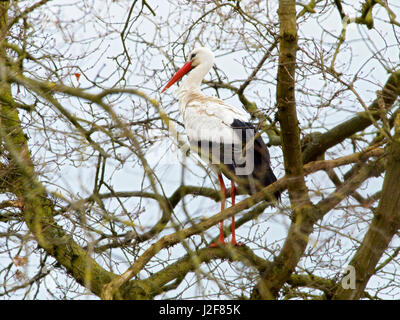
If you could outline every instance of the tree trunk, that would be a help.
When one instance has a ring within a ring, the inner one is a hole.
[[[354,256],[349,265],[354,267],[356,280],[355,278],[356,289],[346,289],[339,285],[333,299],[352,300],[360,298],[370,278],[375,272],[376,266],[385,250],[386,250],[392,238],[400,227],[400,168],[399,164],[400,158],[400,114],[398,114],[395,121],[395,134],[388,151],[386,172],[382,192],[382,197],[373,219],[365,237],[361,245]]]
[[[293,272],[305,250],[308,242],[308,236],[312,231],[315,220],[312,206],[308,194],[308,190],[305,184],[301,151],[300,134],[296,109],[295,92],[295,79],[296,63],[297,41],[296,4],[295,0],[280,0],[278,12],[280,23],[280,49],[277,79],[277,96],[278,112],[282,136],[282,146],[284,158],[285,172],[289,180],[288,189],[292,210],[292,222],[286,240],[280,253],[268,269],[262,274],[262,278],[252,295],[252,299],[275,299],[280,289]]]

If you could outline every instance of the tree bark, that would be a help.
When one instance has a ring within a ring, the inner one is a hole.
[[[22,212],[25,223],[34,236],[39,246],[52,256],[75,278],[77,282],[89,289],[95,294],[99,295],[104,284],[110,282],[116,275],[103,269],[86,251],[73,240],[72,236],[64,231],[62,227],[58,225],[54,219],[54,209],[52,201],[48,199],[47,191],[37,178],[29,149],[27,138],[23,131],[16,104],[13,98],[10,85],[6,76],[7,60],[6,50],[2,45],[7,35],[7,15],[9,7],[9,1],[2,1],[0,5],[0,123],[0,138],[3,145],[9,162],[8,169],[12,171],[13,180],[8,183],[9,189],[18,199],[22,204]],[[145,294],[142,288],[136,287],[132,281],[127,287],[125,291],[132,299]]]
[[[360,299],[369,280],[374,273],[376,266],[382,255],[389,245],[392,238],[400,227],[400,168],[399,164],[400,158],[400,114],[398,114],[395,121],[395,134],[388,151],[387,159],[386,172],[384,180],[381,199],[373,219],[361,245],[349,264],[355,269],[356,285],[356,289],[344,289],[343,286],[339,286],[333,298],[335,299],[348,300]]]
[[[296,109],[295,90],[296,57],[297,45],[296,2],[292,0],[280,0],[278,12],[280,24],[280,45],[279,62],[277,78],[277,100],[279,120],[281,128],[281,135],[285,172],[288,179],[288,189],[292,210],[292,220],[286,240],[280,253],[274,260],[270,267],[263,273],[260,281],[252,294],[252,299],[275,299],[278,295],[280,289],[293,272],[305,250],[308,242],[308,237],[316,220],[308,194],[308,190],[305,184],[301,151],[300,133]]]
[[[368,108],[368,111],[362,112],[359,113],[350,119],[341,123],[328,131],[313,138],[310,144],[305,149],[302,154],[303,162],[306,163],[312,161],[325,153],[325,151],[332,147],[337,145],[346,139],[370,126],[372,123],[372,119],[378,120],[380,116],[379,104],[378,100],[380,97],[378,96],[371,104]],[[390,76],[386,82],[380,94],[385,106],[385,111],[388,112],[392,109],[394,104],[400,93],[400,70],[395,70]]]

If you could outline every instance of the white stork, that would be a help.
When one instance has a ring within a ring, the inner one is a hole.
[[[200,89],[201,82],[212,67],[214,62],[214,55],[212,51],[204,46],[193,50],[189,55],[189,59],[182,68],[178,70],[161,92],[165,91],[186,74],[188,74],[179,87],[177,94],[179,101],[179,108],[184,121],[185,129],[192,149],[199,153],[206,161],[211,162],[212,166],[217,172],[222,195],[221,204],[221,212],[225,207],[225,200],[226,190],[223,178],[221,173],[231,180],[230,196],[234,207],[236,191],[235,181],[249,193],[253,193],[277,180],[270,166],[270,157],[267,147],[260,136],[256,134],[255,128],[250,122],[247,114],[225,103],[220,99],[204,95]],[[224,244],[223,221],[221,221],[218,242],[210,245],[214,247],[218,244]],[[235,220],[232,216],[232,245],[238,245],[235,234]],[[275,192],[275,198],[280,199],[280,192]]]

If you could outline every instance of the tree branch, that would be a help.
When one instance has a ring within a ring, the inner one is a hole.
[[[325,133],[315,136],[307,148],[305,148],[302,155],[303,163],[306,163],[316,158],[321,155],[330,148],[340,143],[354,134],[365,129],[371,125],[372,123],[370,116],[374,119],[378,120],[380,116],[380,110],[378,101],[380,97],[377,97],[369,107],[367,112],[360,112],[355,116],[348,120],[331,129]],[[387,113],[391,109],[394,103],[400,94],[400,70],[397,70],[390,75],[380,94],[383,100]]]
[[[395,134],[391,143],[387,157],[387,167],[382,190],[382,195],[377,209],[367,232],[360,246],[356,252],[349,265],[354,267],[356,279],[356,289],[346,289],[339,287],[336,292],[334,298],[342,300],[353,299],[359,299],[367,284],[370,278],[376,271],[376,266],[385,250],[386,250],[391,240],[400,227],[400,168],[399,164],[400,152],[400,114],[398,114],[395,121]]]
[[[305,184],[301,152],[300,134],[298,124],[295,96],[295,78],[297,43],[296,4],[294,0],[280,0],[278,12],[280,23],[280,47],[277,89],[277,100],[279,120],[281,127],[282,148],[284,157],[285,174],[288,179],[288,189],[292,210],[292,222],[289,228],[288,234],[280,253],[274,260],[270,268],[263,273],[262,278],[253,293],[252,298],[274,299],[283,285],[293,272],[308,243],[308,235],[312,232],[315,221],[313,210],[308,194],[308,190]]]

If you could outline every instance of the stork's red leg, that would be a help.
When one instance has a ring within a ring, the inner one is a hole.
[[[236,190],[235,185],[233,180],[231,180],[231,187],[230,194],[232,202],[232,206],[236,205],[235,204],[235,202]],[[231,241],[233,245],[238,245],[237,240],[236,242],[235,227],[235,218],[236,217],[232,216],[232,239]]]
[[[219,181],[220,185],[221,193],[221,211],[225,209],[225,199],[226,189],[223,178],[221,173],[219,173],[218,176]],[[218,240],[218,242],[216,243],[211,244],[211,247],[215,247],[219,244],[225,244],[223,228],[223,221],[220,221],[220,232]]]

